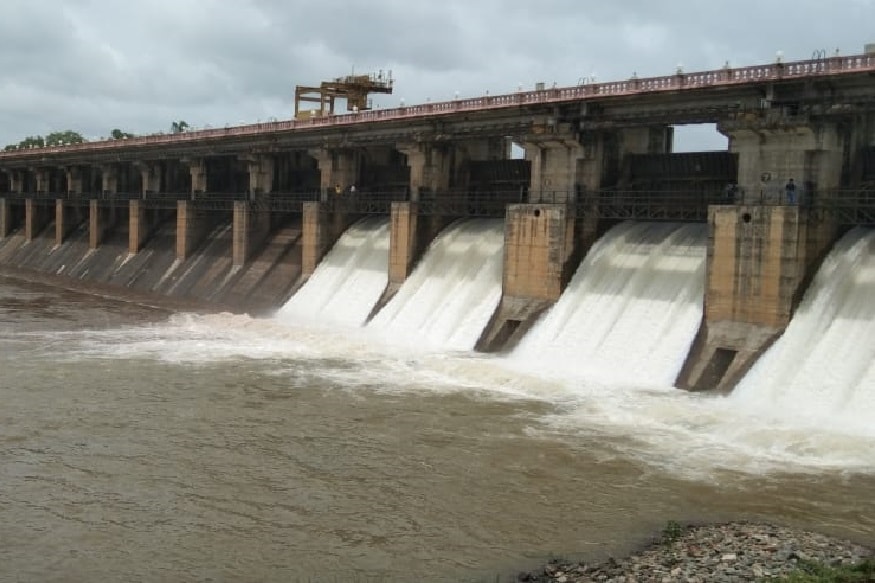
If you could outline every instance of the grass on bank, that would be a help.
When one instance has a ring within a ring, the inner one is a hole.
[[[797,571],[784,578],[779,580],[785,583],[860,583],[875,582],[875,560],[869,559],[857,565],[832,567],[813,562],[807,562],[801,565]]]

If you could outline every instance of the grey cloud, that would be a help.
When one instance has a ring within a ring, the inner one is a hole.
[[[815,49],[859,52],[865,42],[875,42],[870,24],[875,18],[875,0],[837,0],[830,4],[806,0],[793,3],[741,0],[651,2],[642,0],[589,1],[455,0],[323,0],[318,3],[281,0],[154,0],[122,3],[111,0],[5,0],[0,31],[0,145],[16,141],[29,134],[71,128],[90,136],[106,135],[114,126],[139,133],[166,130],[173,119],[185,119],[196,126],[233,124],[291,115],[294,84],[312,84],[356,70],[394,69],[397,94],[375,99],[383,107],[394,106],[402,96],[408,103],[451,98],[457,90],[462,96],[513,91],[520,83],[529,88],[537,81],[569,85],[594,72],[603,80],[671,73],[678,62],[690,70],[720,67],[726,59],[737,65],[771,60],[779,49],[790,59],[808,58]]]

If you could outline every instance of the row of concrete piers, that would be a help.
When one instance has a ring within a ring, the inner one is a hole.
[[[704,320],[687,363],[678,380],[679,385],[691,389],[730,388],[763,350],[785,329],[808,280],[842,228],[833,216],[795,205],[712,205],[708,207],[709,242]],[[572,205],[523,203],[506,206],[503,293],[499,306],[477,344],[478,351],[504,350],[517,342],[538,317],[559,298],[584,253],[615,222]],[[128,229],[129,253],[137,254],[157,223],[176,220],[176,259],[184,260],[194,253],[220,217],[215,211],[204,212],[196,200],[178,200],[175,208],[148,208],[142,200],[130,200],[124,205],[106,206],[92,199],[85,208],[58,199],[53,205],[26,198],[23,205],[5,198],[0,199],[0,237],[12,235],[16,212],[24,222],[19,225],[27,241],[43,235],[54,221],[55,244],[62,245],[67,234],[87,221],[89,247],[95,250],[110,231]],[[426,211],[417,201],[396,201],[391,204],[388,286],[376,309],[386,303],[399,290],[432,240],[457,216]],[[330,247],[348,226],[362,216],[356,209],[318,201],[302,202],[299,218],[301,226],[301,283],[307,280]],[[232,221],[232,264],[242,268],[281,221],[289,217],[241,200],[232,202],[223,219]]]
[[[183,262],[196,253],[218,222],[230,223],[232,265],[243,269],[273,232],[291,220],[300,225],[301,282],[306,280],[341,233],[368,210],[361,205],[385,194],[391,222],[389,281],[382,304],[402,285],[430,241],[451,221],[466,215],[450,204],[434,204],[462,196],[469,202],[486,198],[499,205],[506,226],[502,301],[476,347],[482,351],[499,350],[513,344],[561,294],[579,260],[612,223],[620,219],[708,221],[708,264],[704,318],[691,355],[679,378],[678,385],[694,389],[729,387],[786,326],[806,284],[846,222],[821,207],[790,205],[781,200],[766,204],[749,200],[780,186],[789,178],[826,199],[843,189],[865,189],[875,170],[867,166],[874,126],[870,120],[859,124],[741,117],[722,121],[720,128],[729,138],[729,151],[715,153],[671,154],[672,132],[669,126],[614,128],[582,132],[560,123],[535,125],[521,142],[526,158],[511,160],[508,137],[490,137],[384,145],[205,155],[164,153],[163,159],[48,165],[47,161],[4,167],[0,173],[0,239],[19,232],[27,243],[42,235],[54,224],[54,244],[61,247],[73,231],[87,225],[89,250],[98,250],[108,236],[126,236],[129,255],[139,254],[159,225],[175,224],[175,257]],[[622,199],[628,193],[652,196],[657,213],[637,215]],[[731,201],[720,201],[728,184],[737,184],[741,196]],[[693,195],[679,202],[670,197],[677,192]],[[669,211],[699,209],[704,211],[673,215]],[[287,209],[274,203],[289,200]]]

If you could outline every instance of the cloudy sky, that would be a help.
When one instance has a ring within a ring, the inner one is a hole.
[[[772,61],[779,49],[787,60],[806,59],[819,50],[861,53],[865,43],[875,42],[875,0],[549,0],[136,0],[3,0],[0,21],[0,147],[28,136],[72,128],[90,139],[108,135],[113,127],[138,134],[169,130],[172,120],[185,120],[194,127],[219,127],[292,116],[294,87],[352,73],[391,69],[396,80],[394,95],[374,99],[379,106],[452,99],[456,91],[461,96],[513,92],[520,85],[531,89],[537,81],[569,86],[592,74],[600,81],[669,74],[681,63],[687,71],[718,68],[727,60],[736,66]],[[695,131],[691,142],[707,144]]]

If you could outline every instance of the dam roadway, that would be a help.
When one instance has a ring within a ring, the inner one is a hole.
[[[823,257],[848,227],[875,224],[875,54],[699,72],[541,90],[225,128],[0,153],[0,264],[60,276],[182,297],[194,297],[251,310],[278,308],[313,274],[324,255],[348,227],[366,215],[390,216],[388,283],[371,317],[398,292],[431,241],[454,220],[472,217],[504,217],[505,231],[501,300],[477,342],[478,350],[493,351],[513,346],[560,297],[582,257],[612,226],[623,220],[708,223],[704,318],[677,385],[698,390],[731,388],[758,357],[784,330]],[[673,125],[714,122],[730,142],[727,152],[672,153]],[[791,178],[798,184],[795,201],[788,199],[784,186]],[[525,159],[511,159],[512,143],[524,149]]]

